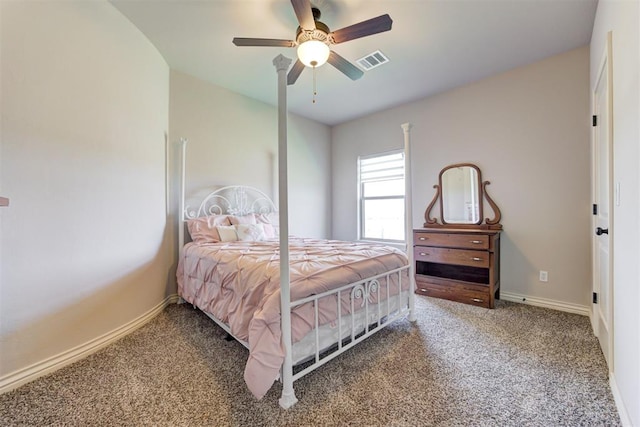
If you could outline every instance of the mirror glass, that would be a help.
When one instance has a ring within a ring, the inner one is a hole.
[[[461,166],[454,166],[442,170],[440,177],[442,196],[441,200],[442,206],[442,218],[444,223],[463,224],[476,224],[480,222],[481,213],[480,210],[480,187],[479,172],[476,167],[467,165]]]

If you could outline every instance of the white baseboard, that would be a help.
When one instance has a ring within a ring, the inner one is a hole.
[[[614,374],[610,372],[609,379],[610,386],[614,399],[621,421],[622,426],[627,427],[633,427],[633,425],[620,394]]]
[[[29,366],[10,373],[0,377],[0,394],[7,392],[47,374],[57,370],[89,355],[112,343],[139,328],[159,314],[162,310],[170,304],[178,302],[178,295],[174,294],[167,297],[156,306],[139,317],[116,329],[88,342]]]
[[[582,315],[590,317],[591,313],[591,307],[542,298],[534,297],[500,291],[500,299],[502,300],[547,308]]]

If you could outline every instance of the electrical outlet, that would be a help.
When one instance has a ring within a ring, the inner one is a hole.
[[[539,280],[542,282],[548,282],[548,272],[543,270],[540,270],[539,275]]]

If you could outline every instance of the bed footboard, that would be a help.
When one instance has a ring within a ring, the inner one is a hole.
[[[305,304],[311,304],[313,308],[314,328],[306,338],[315,340],[314,353],[303,363],[296,366],[283,364],[281,377],[283,381],[289,376],[283,375],[285,370],[290,370],[292,382],[297,380],[341,354],[396,320],[410,314],[411,309],[409,296],[413,291],[409,265],[372,277],[290,303],[290,311]],[[320,322],[320,308],[323,302],[326,306],[328,300],[336,306],[337,319],[331,325],[335,336],[336,330],[338,339],[328,346],[322,336],[322,326]]]

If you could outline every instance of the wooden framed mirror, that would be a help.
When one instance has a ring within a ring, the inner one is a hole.
[[[460,163],[447,166],[440,171],[438,182],[435,186],[436,194],[425,212],[425,228],[436,228],[440,227],[461,228],[499,229],[503,228],[500,223],[501,215],[499,208],[487,193],[486,187],[491,182],[482,180],[481,170],[475,164],[467,163]],[[484,203],[485,199],[495,214],[493,219],[484,218]],[[437,202],[440,210],[440,218],[432,218],[431,213]]]

